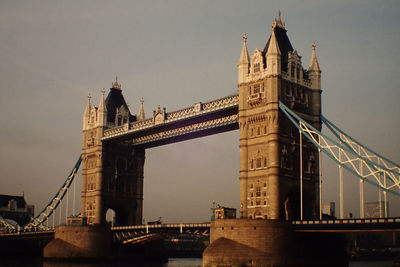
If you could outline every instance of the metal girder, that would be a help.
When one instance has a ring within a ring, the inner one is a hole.
[[[334,140],[320,132],[287,107],[280,101],[279,106],[281,110],[287,117],[300,131],[309,140],[320,150],[326,154],[340,166],[347,170],[363,181],[367,182],[384,191],[400,197],[400,193],[394,190],[400,189],[400,170],[399,165],[379,155],[346,134],[324,117],[320,118],[334,134],[338,141]]]
[[[7,232],[12,232],[16,231],[19,226],[15,226],[9,223],[6,219],[1,216],[0,217],[0,225],[2,225],[3,229],[4,227]]]
[[[400,165],[380,155],[371,149],[363,145],[346,133],[326,118],[321,115],[321,120],[327,127],[338,139],[360,157],[364,159],[368,163],[371,168],[374,168],[374,170],[384,174],[391,180],[393,184],[387,188],[390,189],[393,187],[400,187]],[[362,161],[359,160],[358,163],[362,165]]]
[[[35,228],[43,229],[47,229],[41,224],[44,222],[48,219],[61,202],[64,196],[69,188],[75,177],[80,166],[82,160],[82,156],[80,155],[74,167],[71,171],[69,175],[63,184],[49,203],[42,211],[39,215],[35,217],[32,221],[24,226],[23,227],[23,231],[27,231],[37,229]]]

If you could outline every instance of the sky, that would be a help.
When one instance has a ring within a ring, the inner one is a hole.
[[[242,45],[242,33],[247,32],[250,55],[256,47],[263,49],[269,37],[271,24],[280,10],[293,46],[302,57],[303,66],[308,67],[311,54],[311,43],[315,39],[317,56],[322,72],[322,111],[325,116],[363,143],[395,162],[400,162],[399,121],[400,71],[400,2],[395,0],[376,1],[370,0],[355,0],[241,1],[237,0],[169,1],[0,1],[0,129],[0,194],[24,195],[28,203],[35,205],[37,213],[47,204],[62,184],[81,152],[82,134],[82,116],[89,92],[94,104],[98,105],[102,88],[108,89],[117,75],[132,113],[138,113],[140,98],[144,98],[145,112],[148,118],[159,105],[171,111],[225,96],[237,92],[237,65]],[[149,221],[161,218],[166,222],[201,222],[210,220],[212,202],[231,207],[239,208],[239,132],[235,131],[146,150],[144,179],[144,220]],[[338,170],[324,159],[323,182],[323,202],[338,201]],[[345,214],[359,212],[357,178],[345,176]],[[390,198],[390,213],[399,215],[399,199]],[[377,201],[377,193],[366,193],[366,201]]]

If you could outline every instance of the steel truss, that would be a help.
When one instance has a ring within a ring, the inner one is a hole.
[[[400,165],[381,156],[360,143],[340,129],[338,127],[321,115],[321,120],[338,140],[334,140],[316,129],[287,107],[279,100],[279,106],[281,110],[294,125],[298,128],[301,133],[317,147],[319,151],[322,151],[341,167],[345,169],[359,178],[361,183],[366,182],[374,186],[383,191],[386,200],[386,193],[390,193],[400,198],[399,188],[400,190]]]
[[[17,230],[18,226],[18,225],[15,226],[10,223],[4,218],[1,215],[0,217],[0,223],[1,227],[0,228],[2,228],[8,232],[15,232]]]
[[[80,166],[82,160],[82,156],[80,155],[74,167],[71,171],[69,175],[63,184],[49,203],[42,211],[39,215],[32,219],[32,221],[24,226],[23,225],[22,231],[30,231],[38,229],[45,230],[48,228],[42,224],[50,217],[61,202],[63,198],[67,192],[75,177]]]

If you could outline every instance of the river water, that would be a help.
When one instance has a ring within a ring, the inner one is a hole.
[[[18,260],[14,260],[9,262],[0,261],[0,267],[12,267],[16,266],[21,267],[29,266],[46,267],[106,267],[110,266],[121,267],[126,267],[130,266],[135,267],[202,267],[202,258],[169,258],[168,262],[164,263],[137,263],[132,261],[128,262],[72,262],[56,262],[26,261],[22,259]],[[398,266],[392,261],[352,261],[349,263],[349,267],[391,267]]]

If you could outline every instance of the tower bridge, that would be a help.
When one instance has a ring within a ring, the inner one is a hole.
[[[149,234],[149,226],[142,226],[145,152],[149,148],[233,130],[240,130],[240,170],[239,174],[240,192],[240,219],[236,221],[217,222],[197,227],[209,229],[217,251],[227,244],[220,240],[228,239],[235,243],[242,239],[236,235],[235,228],[243,229],[242,234],[252,230],[250,236],[256,234],[264,237],[272,228],[274,233],[289,231],[286,221],[293,222],[293,231],[342,231],[359,229],[369,231],[382,228],[397,232],[400,228],[399,218],[378,220],[364,227],[364,183],[371,183],[384,198],[385,217],[387,217],[387,193],[399,196],[400,180],[400,166],[363,145],[340,129],[321,114],[321,70],[317,59],[315,41],[311,45],[312,52],[309,67],[303,67],[302,58],[290,42],[285,25],[280,16],[273,21],[270,35],[263,50],[256,48],[250,56],[247,47],[247,35],[243,34],[243,42],[238,64],[238,93],[203,103],[199,102],[174,112],[168,112],[160,107],[149,117],[145,116],[143,99],[138,114],[132,114],[124,99],[122,87],[116,78],[106,97],[104,89],[97,107],[93,105],[89,95],[83,116],[83,131],[82,154],[63,186],[43,212],[24,230],[42,228],[67,193],[82,160],[81,218],[89,225],[105,225],[106,210],[113,209],[116,214],[116,224],[123,228],[113,228],[121,237],[125,230]],[[339,223],[324,220],[322,212],[322,194],[321,153],[326,153],[339,167],[340,208]],[[360,180],[360,220],[344,221],[343,174],[344,168]],[[322,133],[322,124],[333,133],[334,139]],[[150,226],[150,229],[166,230],[168,226]],[[239,246],[251,246],[249,242],[245,241]],[[283,246],[282,241],[277,241],[277,247]],[[169,229],[183,229],[176,225]],[[273,234],[272,239],[280,237]]]
[[[132,115],[123,97],[122,88],[117,79],[113,82],[106,99],[103,91],[98,107],[93,106],[89,97],[83,117],[83,143],[82,156],[83,164],[82,215],[87,216],[89,224],[104,224],[106,210],[113,209],[116,213],[117,220],[120,225],[140,224],[142,220],[143,184],[143,169],[145,158],[145,149],[166,144],[232,130],[240,129],[240,213],[242,218],[286,219],[290,220],[304,216],[313,218],[319,205],[318,183],[319,163],[317,148],[308,140],[304,140],[301,147],[306,165],[305,171],[299,170],[300,153],[299,134],[295,127],[279,109],[279,102],[285,103],[305,120],[321,131],[321,73],[315,51],[315,44],[312,45],[312,55],[309,68],[303,68],[301,58],[291,44],[283,22],[278,18],[273,24],[271,34],[263,51],[256,49],[249,59],[247,47],[247,36],[243,35],[243,44],[238,65],[238,94],[225,97],[205,103],[197,103],[192,106],[173,112],[167,112],[159,107],[152,117],[146,118],[142,102],[138,115]],[[299,189],[299,172],[304,176],[301,193]],[[300,198],[303,204],[297,203]]]

